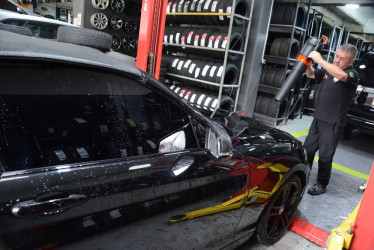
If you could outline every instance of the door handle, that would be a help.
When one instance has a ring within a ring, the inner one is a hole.
[[[15,204],[12,208],[12,214],[18,217],[32,215],[52,215],[64,212],[68,208],[78,205],[86,201],[87,197],[84,195],[76,194],[72,194],[67,197],[59,198],[52,199],[38,202],[33,200],[23,201]]]

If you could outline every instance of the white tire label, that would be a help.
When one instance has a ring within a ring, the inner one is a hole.
[[[207,10],[208,10],[210,2],[211,2],[211,0],[207,0],[205,3],[204,8],[204,13],[206,9]]]
[[[218,1],[215,1],[212,3],[211,12],[216,12],[217,2]]]
[[[172,67],[176,67],[177,64],[179,60],[177,57],[176,60],[175,58],[172,64]]]
[[[205,46],[205,40],[207,36],[207,33],[204,33],[202,36],[201,40],[200,41],[200,46],[206,47]]]
[[[194,63],[192,63],[189,69],[189,73],[192,74],[194,69],[196,66],[196,64]]]
[[[213,42],[215,38],[216,37],[212,35],[212,36],[209,37],[209,42],[207,47],[209,48],[213,48]]]
[[[179,44],[180,43],[179,38],[180,40],[180,33],[177,33],[175,39],[175,43]]]
[[[177,69],[180,70],[181,70],[181,69],[183,65],[184,61],[181,60],[178,64]]]
[[[191,42],[192,37],[194,33],[194,31],[191,31],[188,36],[187,39],[187,44],[190,44]]]
[[[218,48],[219,47],[219,43],[222,38],[222,36],[220,35],[218,35],[215,40],[214,47],[214,48]]]
[[[200,35],[196,35],[195,38],[194,42],[194,46],[198,46],[198,42],[199,42]]]
[[[226,48],[228,37],[229,36],[226,36],[223,42],[221,47],[224,48]]]
[[[183,11],[182,7],[183,7],[184,0],[181,0],[178,5],[178,12],[182,12]]]
[[[185,64],[184,63],[184,68],[188,68],[191,62],[191,60],[187,60]]]
[[[210,77],[214,77],[214,74],[217,68],[217,66],[213,66],[210,71],[210,75],[209,73]]]
[[[210,67],[209,65],[206,65],[203,70],[202,73],[202,74],[205,78],[207,72]]]
[[[219,71],[218,69],[217,76],[220,77],[221,77],[223,72],[223,66],[220,66]]]
[[[224,16],[220,15],[219,18],[222,22],[224,20]],[[223,9],[219,9],[218,11],[219,13],[223,13]]]
[[[195,78],[197,78],[198,77],[200,72],[200,68],[196,68],[195,73]]]

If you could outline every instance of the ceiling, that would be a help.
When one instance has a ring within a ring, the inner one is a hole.
[[[351,28],[351,33],[364,34],[374,36],[374,0],[312,0],[311,2],[312,8],[317,8],[320,10],[326,10],[325,17],[337,23],[342,22]],[[358,4],[361,6],[357,9],[347,9],[344,4]],[[304,3],[309,3],[309,1],[305,0]]]

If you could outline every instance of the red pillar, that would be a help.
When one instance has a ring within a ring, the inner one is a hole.
[[[143,0],[142,4],[140,25],[138,42],[137,61],[136,66],[140,69],[149,73],[157,79],[159,78],[160,64],[161,64],[162,48],[163,38],[165,26],[167,1],[163,0]],[[153,60],[149,62],[148,61],[149,52],[153,54]],[[149,63],[153,63],[149,71],[147,69]]]
[[[361,204],[359,208],[353,229],[354,236],[350,248],[352,250],[374,250],[374,218],[373,214],[374,210],[374,172],[373,170],[374,164],[373,162],[372,170],[368,180],[367,185],[362,198]]]

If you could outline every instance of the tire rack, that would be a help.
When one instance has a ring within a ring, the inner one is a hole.
[[[300,43],[299,42],[300,48],[303,46],[305,40],[306,34],[306,29],[303,27],[307,27],[308,22],[309,18],[309,12],[311,4],[310,0],[306,14],[306,20],[303,26],[299,28],[296,24],[300,5],[300,0],[298,0],[296,4],[296,10],[293,21],[293,25],[279,24],[270,24],[269,30],[269,34],[274,33],[290,34],[291,41],[288,50],[288,56],[286,57],[272,56],[266,53],[264,57],[266,61],[265,66],[269,66],[274,65],[282,67],[287,71],[290,62],[294,63],[297,60],[290,58],[292,43],[292,39],[296,39],[294,37],[295,31],[301,32]],[[275,126],[279,122],[288,119],[288,114],[294,107],[296,101],[299,97],[300,84],[297,84],[293,90],[291,90],[290,100],[286,101],[282,104],[277,103],[277,107],[276,116],[272,117],[257,112],[255,107],[254,118],[257,120],[262,121],[270,125]],[[258,92],[267,95],[274,97],[279,90],[280,89],[260,84]],[[282,108],[284,114],[280,114],[281,105],[285,105]],[[286,76],[285,74],[282,78],[282,82],[285,80]],[[273,8],[273,12],[272,17],[274,14],[274,5]],[[261,94],[256,97],[260,98]],[[296,113],[301,115],[302,112]],[[276,102],[274,99],[271,101]],[[268,39],[269,42],[269,36]]]
[[[230,48],[228,43],[225,49],[208,48],[204,47],[203,50],[209,50],[219,52],[224,52],[223,67],[223,71],[220,83],[215,83],[203,80],[191,78],[174,74],[167,73],[167,75],[176,77],[214,86],[219,87],[218,98],[218,103],[221,103],[222,96],[224,87],[228,87],[236,89],[235,94],[235,99],[233,111],[235,112],[237,108],[241,82],[242,78],[242,73],[244,65],[246,52],[247,50],[249,33],[250,29],[251,20],[253,9],[253,0],[250,1],[250,10],[249,17],[245,17],[235,13],[234,7],[230,13],[203,13],[205,12],[197,13],[167,13],[167,15],[203,15],[230,16],[230,22],[228,28],[228,40],[230,42],[234,18],[238,18],[243,20],[243,22],[248,22],[243,26],[247,25],[245,36],[245,43],[243,52],[228,49]],[[242,56],[239,72],[239,77],[238,84],[234,85],[224,85],[225,72],[229,53],[238,54]],[[189,48],[196,49],[196,47],[190,45],[170,44],[164,44],[165,45],[172,46],[176,46]],[[219,107],[218,105],[212,112],[211,117],[215,115]],[[233,0],[232,6],[237,6],[236,5],[236,0]]]

